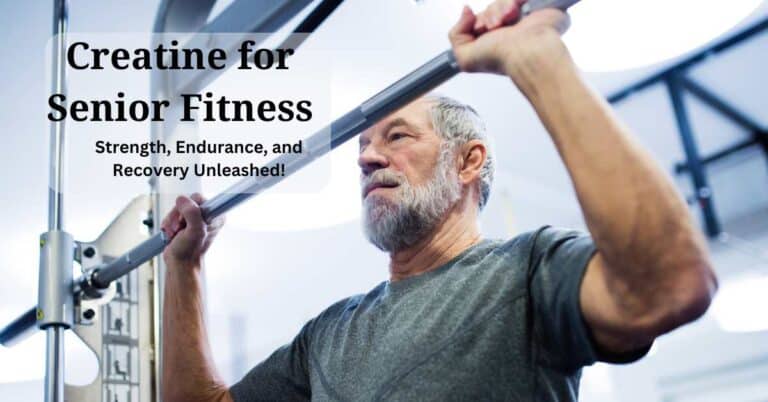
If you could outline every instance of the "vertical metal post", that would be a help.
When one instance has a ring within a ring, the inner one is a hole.
[[[693,79],[686,77],[682,77],[682,83],[686,90],[708,105],[746,130],[750,132],[753,139],[756,143],[760,145],[763,152],[768,160],[768,129],[734,106],[710,91]],[[750,145],[754,142],[748,142]],[[734,149],[738,150],[738,148],[729,148]]]
[[[46,358],[45,389],[45,402],[64,402],[64,344],[63,339],[65,328],[58,326],[47,327]]]
[[[49,190],[48,227],[49,231],[60,231],[64,230],[63,209],[63,204],[65,156],[65,126],[63,121],[52,122],[50,128],[50,157]],[[46,402],[64,402],[64,336],[65,326],[53,324],[45,328],[47,335],[47,343],[45,385],[44,397]],[[67,0],[54,0],[52,29],[53,39],[51,52],[52,58],[52,80],[51,87],[52,93],[66,94],[66,66],[64,62],[64,55],[66,51],[66,36],[68,17]],[[59,278],[43,278],[53,282]],[[62,266],[58,269],[71,269],[68,267]]]
[[[64,120],[56,121],[50,124],[50,154],[48,226],[48,230],[63,230],[63,201],[65,145],[65,129]],[[67,10],[67,0],[54,0],[53,19],[53,25],[52,29],[53,39],[51,52],[52,60],[52,77],[51,90],[53,94],[66,94],[66,64],[64,63],[66,50],[66,36],[68,15]]]
[[[712,191],[708,184],[707,179],[690,123],[683,97],[683,92],[682,72],[678,70],[670,74],[666,81],[667,87],[674,111],[677,125],[686,157],[686,161],[695,192],[695,196],[699,203],[704,220],[706,232],[711,238],[721,234],[721,226],[714,209]]]

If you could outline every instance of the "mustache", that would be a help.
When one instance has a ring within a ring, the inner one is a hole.
[[[407,181],[404,176],[386,169],[379,169],[366,176],[362,176],[360,182],[362,195],[365,196],[366,190],[372,186],[397,186]]]

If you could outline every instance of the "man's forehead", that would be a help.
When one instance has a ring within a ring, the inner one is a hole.
[[[401,108],[382,119],[374,125],[361,133],[361,139],[368,138],[376,133],[380,133],[394,126],[410,126],[415,129],[424,130],[430,130],[433,128],[430,116],[431,101],[421,98]]]

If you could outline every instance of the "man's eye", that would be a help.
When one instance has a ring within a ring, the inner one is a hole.
[[[402,133],[394,133],[390,135],[390,141],[393,141],[401,139],[406,137],[406,134]]]

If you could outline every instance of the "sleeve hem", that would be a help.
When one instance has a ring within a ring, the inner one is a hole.
[[[652,347],[653,342],[635,350],[619,353],[615,353],[604,350],[598,343],[593,334],[593,332],[585,318],[581,306],[581,298],[580,296],[582,283],[586,274],[588,264],[597,252],[596,246],[591,244],[589,253],[585,253],[586,259],[583,263],[582,271],[575,290],[576,303],[580,325],[589,345],[590,364],[597,362],[602,362],[614,364],[628,364],[637,361],[646,355]]]
[[[589,243],[584,245],[584,251],[578,256],[579,260],[577,265],[581,271],[577,280],[571,282],[575,284],[570,290],[571,292],[570,298],[575,301],[570,305],[575,306],[576,311],[569,315],[574,318],[573,327],[578,330],[577,339],[585,339],[584,345],[582,345],[585,349],[583,365],[590,365],[599,360],[602,356],[599,355],[597,345],[593,338],[591,330],[583,315],[581,304],[581,286],[586,273],[588,264],[597,252],[597,248],[589,237],[585,236],[574,240],[577,242]]]

